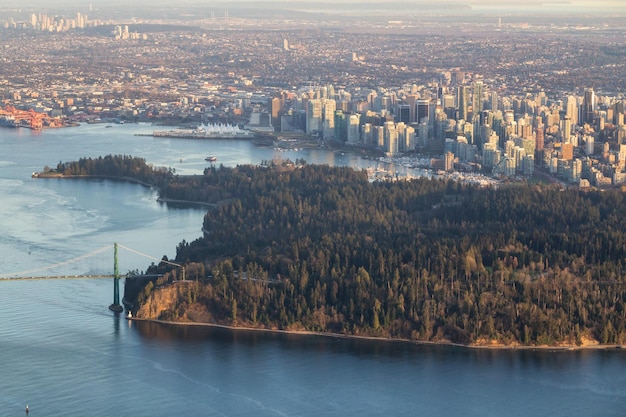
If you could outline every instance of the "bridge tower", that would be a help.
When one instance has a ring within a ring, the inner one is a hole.
[[[123,311],[123,307],[120,305],[119,290],[119,278],[118,255],[118,247],[117,243],[114,243],[114,286],[113,303],[109,307],[110,310],[118,313]]]

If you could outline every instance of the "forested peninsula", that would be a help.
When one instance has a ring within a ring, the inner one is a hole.
[[[479,188],[446,180],[419,180],[369,183],[366,173],[347,168],[284,163],[267,166],[210,167],[200,176],[179,176],[170,170],[152,167],[140,159],[121,155],[59,164],[57,170],[67,177],[78,175],[134,178],[157,188],[161,198],[216,204],[204,217],[204,236],[192,242],[180,242],[174,262],[185,265],[185,282],[181,270],[166,264],[152,265],[148,270],[164,274],[159,279],[126,282],[126,298],[133,302],[136,317],[181,322],[210,323],[242,327],[328,333],[483,346],[550,346],[625,343],[626,235],[622,217],[626,211],[626,194],[620,190],[563,189],[542,185],[519,185],[494,188]]]

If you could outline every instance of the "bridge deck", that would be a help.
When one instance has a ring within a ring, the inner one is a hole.
[[[50,280],[73,279],[107,279],[114,278],[114,275],[58,275],[56,276],[33,276],[11,277],[0,277],[0,281],[19,280]],[[126,276],[121,276],[118,278],[126,278]]]

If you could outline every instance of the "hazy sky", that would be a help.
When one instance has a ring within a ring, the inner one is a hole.
[[[0,9],[15,8],[26,9],[36,7],[50,10],[61,7],[74,7],[78,9],[87,9],[91,3],[95,8],[108,9],[115,7],[122,11],[125,5],[135,9],[143,7],[157,7],[164,10],[169,7],[178,8],[187,6],[214,7],[232,7],[238,3],[257,4],[261,5],[269,3],[283,3],[285,8],[307,8],[307,4],[318,3],[364,3],[372,5],[384,6],[385,3],[405,3],[409,6],[419,8],[420,5],[437,5],[445,8],[445,4],[450,4],[450,11],[454,13],[454,5],[469,5],[474,12],[509,11],[527,14],[540,13],[548,11],[556,11],[566,13],[605,13],[609,10],[613,13],[626,16],[626,0],[482,0],[316,0],[312,1],[306,0],[178,0],[174,2],[170,0],[134,0],[130,2],[122,0],[7,0],[0,0]]]

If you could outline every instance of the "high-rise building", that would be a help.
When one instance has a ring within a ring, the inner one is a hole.
[[[565,104],[565,116],[569,118],[574,126],[579,125],[578,116],[578,101],[576,97],[572,96],[567,96]]]
[[[500,109],[499,108],[499,98],[497,92],[493,91],[489,94],[489,109],[495,112]]]
[[[536,128],[536,146],[535,146],[537,151],[541,151],[544,149],[545,143],[545,138],[543,125]]]
[[[570,118],[566,116],[563,120],[562,123],[562,127],[561,132],[562,142],[567,143],[571,143],[572,122]]]
[[[360,142],[360,115],[356,114],[351,114],[348,119],[347,128],[347,139],[348,143],[355,144]]]
[[[275,129],[280,127],[280,119],[282,115],[283,111],[283,100],[279,97],[273,97],[270,103],[271,123]]]
[[[430,101],[426,99],[417,100],[416,107],[416,119],[417,123],[422,123],[426,118],[426,123],[429,124],[430,110]]]
[[[444,167],[445,171],[452,171],[454,168],[454,161],[455,155],[451,152],[446,152],[444,156]]]
[[[573,145],[570,143],[563,143],[561,146],[561,159],[568,160],[572,160],[573,158]]]
[[[347,125],[346,116],[341,110],[335,111],[335,121],[334,130],[335,128],[334,136],[335,140],[341,142],[347,142]]]
[[[371,123],[366,123],[361,126],[361,134],[363,143],[367,145],[371,145],[374,144],[373,141],[373,131]]]
[[[411,110],[409,123],[414,123],[419,121],[416,118],[416,104],[419,96],[415,94],[408,94],[405,99],[405,103],[409,106]]]
[[[584,90],[583,103],[583,122],[585,123],[592,124],[595,118],[596,103],[596,99],[595,94],[593,88],[587,88]]]
[[[460,86],[458,89],[458,110],[459,108],[458,120],[463,120],[468,121],[469,95],[469,86]]]
[[[402,122],[407,124],[411,123],[411,109],[410,105],[406,104],[400,104],[397,106],[396,119],[398,122]]]
[[[324,101],[323,106],[323,138],[326,140],[333,139],[334,137],[335,118],[336,104],[335,100],[329,99]]]
[[[482,81],[478,80],[472,84],[472,111],[474,115],[480,114],[484,109],[484,86]]]
[[[385,127],[376,125],[377,126],[373,126],[372,131],[372,140],[376,146],[382,149],[384,148],[384,128]]]
[[[384,123],[384,132],[383,130],[384,138],[384,149],[385,153],[389,156],[393,156],[398,154],[398,132],[394,123],[390,121]]]
[[[310,135],[320,133],[322,129],[322,104],[321,100],[317,99],[312,99],[307,102],[306,123],[306,134]]]

